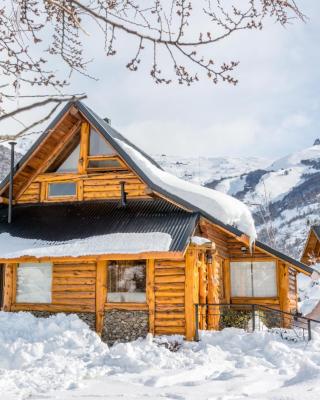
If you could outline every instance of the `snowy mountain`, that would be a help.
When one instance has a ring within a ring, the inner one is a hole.
[[[9,173],[10,167],[10,150],[7,146],[1,145],[0,146],[0,181]],[[15,155],[16,160],[20,159],[21,155],[21,154],[16,152]]]
[[[155,156],[156,160],[160,163],[163,168],[180,177],[218,190],[236,197],[248,205],[253,213],[258,233],[259,239],[295,257],[299,257],[303,247],[310,224],[320,223],[320,208],[319,204],[320,188],[320,145],[316,144],[311,147],[287,156],[268,164],[268,160],[256,158],[198,158],[192,159],[164,156]]]

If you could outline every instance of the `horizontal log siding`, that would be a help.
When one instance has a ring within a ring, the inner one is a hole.
[[[132,171],[124,171],[120,172],[110,172],[91,175],[65,174],[47,174],[39,175],[27,188],[17,200],[17,203],[37,203],[48,199],[41,199],[41,190],[44,194],[46,184],[49,182],[64,181],[78,182],[78,200],[90,200],[113,199],[118,199],[121,195],[120,183],[121,181],[125,182],[125,189],[128,198],[147,197],[146,192],[147,187]],[[50,203],[54,201],[54,199],[50,199]],[[56,200],[60,202],[61,198]]]
[[[297,303],[298,299],[297,292],[297,272],[291,267],[289,267],[289,291],[290,307],[291,311],[295,311],[297,308]]]
[[[54,263],[53,267],[52,288],[52,305],[61,305],[78,307],[84,311],[95,311],[95,298],[96,288],[95,284],[96,280],[96,263],[78,263]]]
[[[17,202],[20,203],[36,203],[40,202],[40,184],[39,182],[35,182],[29,185],[29,186],[23,193],[19,198]]]
[[[126,174],[105,174],[97,179],[97,177],[93,178],[87,178],[83,180],[83,200],[102,199],[109,199],[120,198],[121,194],[120,182],[123,181],[125,182],[125,190],[129,198],[141,197],[145,197],[145,193],[146,187],[138,177],[136,177],[134,173],[128,171]]]
[[[185,261],[168,261],[163,260],[155,262],[155,334],[185,334],[185,309],[184,305],[185,299]]]

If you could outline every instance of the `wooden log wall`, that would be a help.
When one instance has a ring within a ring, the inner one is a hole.
[[[297,309],[298,298],[297,287],[297,271],[291,267],[289,267],[289,292],[290,306],[290,310],[291,312],[295,312]]]
[[[146,194],[147,187],[133,172],[126,170],[127,171],[109,172],[89,175],[67,174],[47,174],[39,175],[27,188],[16,201],[19,203],[32,203],[61,201],[61,198],[57,198],[47,199],[46,190],[48,183],[53,182],[76,182],[78,186],[77,200],[90,200],[113,199],[117,199],[121,197],[120,181],[125,182],[125,189],[128,198],[148,197]],[[70,200],[74,201],[74,197]]]
[[[155,260],[154,277],[155,299],[155,311],[154,330],[155,334],[185,334],[185,260],[178,261],[166,260]]]
[[[96,279],[96,263],[78,263],[54,263],[53,267],[52,286],[52,305],[62,305],[77,307],[83,311],[95,311]]]

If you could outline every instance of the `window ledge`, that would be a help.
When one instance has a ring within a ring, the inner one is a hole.
[[[115,309],[124,310],[130,310],[147,311],[149,310],[148,305],[147,303],[119,303],[116,302],[112,303],[105,303],[105,310],[111,310]]]

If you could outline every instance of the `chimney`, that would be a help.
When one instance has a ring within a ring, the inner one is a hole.
[[[111,125],[111,119],[107,117],[103,118],[103,119],[107,124]]]
[[[121,190],[121,202],[120,206],[122,207],[126,207],[127,203],[127,193],[125,191],[125,182],[123,181],[120,182]]]

